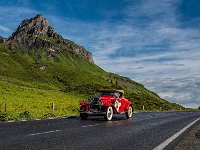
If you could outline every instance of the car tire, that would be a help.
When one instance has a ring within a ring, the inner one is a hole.
[[[86,120],[88,118],[88,114],[86,113],[80,113],[80,117],[82,120]],[[83,106],[81,106],[80,109],[81,111],[85,111],[85,107]]]
[[[110,106],[106,108],[106,112],[105,117],[104,115],[105,120],[109,121],[112,120],[113,114],[113,110],[111,106]]]
[[[125,113],[127,118],[131,118],[133,114],[133,107],[131,106],[129,106],[128,111]]]
[[[86,120],[88,118],[88,114],[86,113],[80,113],[80,117],[82,120]]]

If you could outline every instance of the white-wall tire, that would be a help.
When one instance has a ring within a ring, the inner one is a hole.
[[[125,113],[127,118],[131,118],[133,114],[133,110],[132,106],[129,106],[128,111]]]
[[[105,116],[104,116],[107,121],[108,121],[112,120],[113,114],[113,110],[111,106],[106,108],[106,112]]]

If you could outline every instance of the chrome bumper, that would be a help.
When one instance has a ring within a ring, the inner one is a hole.
[[[91,115],[105,115],[106,113],[107,112],[94,111],[90,112],[92,111],[86,111],[88,112],[84,111],[78,111],[81,113],[85,113]]]

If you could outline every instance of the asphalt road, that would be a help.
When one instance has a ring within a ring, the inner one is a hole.
[[[10,122],[0,123],[0,150],[22,150],[26,149],[27,150],[31,149],[40,150],[46,149],[49,150],[53,149],[57,150],[61,149],[72,150],[100,150],[105,149],[109,150],[113,149],[118,150],[152,150],[164,141],[189,124],[200,117],[200,112],[161,112],[157,113],[135,113],[133,119],[126,119],[124,115],[115,115],[113,121],[104,121],[103,117],[89,117],[88,120],[80,120],[80,118],[66,118],[62,119],[42,120]],[[173,146],[177,144],[181,139],[184,135],[183,133],[178,139],[171,144],[165,149],[173,149]]]

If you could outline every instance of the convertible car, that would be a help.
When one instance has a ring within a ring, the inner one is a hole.
[[[132,103],[125,98],[124,97],[124,92],[123,90],[107,89],[100,89],[96,92],[98,92],[98,96],[88,100],[89,101],[84,101],[80,102],[81,107],[80,108],[80,115],[81,119],[85,119],[84,120],[88,118],[88,116],[93,115],[100,115],[104,116],[105,120],[109,121],[112,120],[113,114],[118,114],[125,113],[125,114],[127,118],[131,118],[133,113],[133,108]]]

